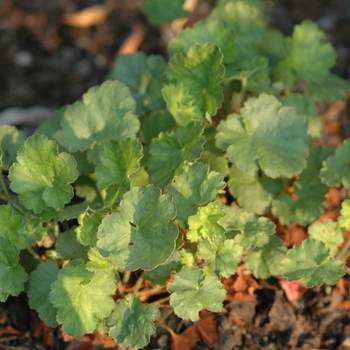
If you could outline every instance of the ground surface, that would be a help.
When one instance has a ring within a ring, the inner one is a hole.
[[[140,11],[141,0],[113,0],[109,2],[117,9],[95,26],[84,28],[76,28],[62,23],[62,14],[71,13],[90,6],[104,4],[104,0],[0,0],[0,123],[11,122],[29,132],[52,110],[77,100],[91,87],[101,83],[112,65],[116,55],[137,25],[146,23]],[[203,320],[198,324],[182,323],[164,303],[156,331],[147,349],[215,349],[219,350],[238,349],[350,349],[350,306],[349,295],[350,279],[345,276],[336,287],[321,287],[306,291],[296,284],[286,286],[282,280],[274,279],[257,281],[241,272],[235,278],[225,281],[229,292],[224,312],[220,314],[203,314]],[[338,52],[338,63],[333,72],[350,80],[350,0],[266,0],[270,25],[290,35],[294,24],[304,19],[311,19],[317,21]],[[102,349],[107,348],[128,349],[122,345],[118,347],[106,337],[98,335],[73,340],[62,333],[61,329],[52,330],[46,327],[28,307],[25,294],[17,298],[11,298],[4,304],[0,304],[0,349]],[[324,107],[323,119],[325,123],[324,137],[336,144],[349,135],[347,109],[345,104]],[[139,49],[149,53],[165,54],[164,45],[158,29],[148,26],[143,28]],[[296,240],[305,233],[302,227],[292,227],[284,234],[291,240]],[[210,11],[213,1],[203,1],[196,14],[198,19]],[[329,210],[339,205],[339,193],[330,193],[327,206]],[[25,108],[25,114],[12,111],[13,107]],[[27,108],[41,107],[28,112]]]

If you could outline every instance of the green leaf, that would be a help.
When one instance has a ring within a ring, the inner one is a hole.
[[[202,45],[209,42],[218,46],[223,54],[223,64],[226,65],[234,62],[237,54],[236,35],[232,29],[226,28],[217,20],[208,19],[197,22],[192,28],[186,28],[180,31],[176,37],[169,42],[167,49],[169,56],[173,56],[176,53],[181,53],[185,55],[194,44]]]
[[[215,236],[210,240],[200,240],[198,247],[197,257],[201,259],[205,259],[215,274],[219,277],[223,277],[228,278],[236,273],[238,264],[240,263],[242,254],[243,248],[239,245],[232,239],[225,239],[224,235]]]
[[[332,285],[338,282],[341,276],[345,274],[345,268],[341,261],[338,260],[331,256],[329,248],[325,246],[323,242],[312,239],[307,239],[302,242],[302,244],[295,244],[287,253],[286,258],[280,262],[280,273],[285,276],[288,280],[292,281],[301,279],[303,285],[308,288],[315,286],[319,286],[324,283]]]
[[[338,223],[333,221],[334,220],[327,219],[325,222],[313,224],[308,227],[308,231],[309,237],[315,239],[315,240],[324,242],[325,244],[330,250],[331,256],[335,256],[338,250],[339,245],[344,242],[343,232]]]
[[[119,142],[117,141],[110,141],[103,146],[103,150],[100,155],[101,163],[96,168],[97,185],[103,189],[107,189],[106,203],[110,206],[115,202],[119,202],[122,195],[130,189],[130,180],[129,176],[133,173],[140,167],[139,162],[143,156],[142,149],[142,144],[136,139],[127,138]]]
[[[281,61],[285,58],[284,45],[284,35],[280,31],[271,28],[267,28],[264,32],[263,40],[259,43],[259,53],[264,56],[268,58],[269,65],[274,67]]]
[[[218,201],[216,201],[208,204],[207,206],[200,208],[199,213],[194,216],[189,216],[188,221],[190,231],[187,233],[186,238],[192,242],[196,242],[200,239],[207,239],[212,240],[218,237],[224,237],[224,228],[217,222],[225,216],[223,209],[224,208],[224,204]]]
[[[81,151],[87,150],[95,143],[105,142],[111,140],[115,140],[119,141],[128,137],[134,138],[139,129],[140,124],[136,116],[131,113],[135,107],[135,102],[131,95],[129,88],[123,83],[119,81],[106,81],[102,85],[89,89],[87,93],[83,95],[83,100],[75,102],[65,111],[64,116],[61,122],[62,130],[59,140],[70,152]]]
[[[287,106],[294,107],[298,114],[302,116],[308,125],[308,133],[311,137],[316,138],[321,135],[322,126],[322,122],[319,116],[319,112],[317,107],[313,100],[309,97],[300,93],[293,93],[286,97],[281,98],[282,103]]]
[[[338,224],[339,222],[340,227],[347,229],[345,230],[350,230],[350,200],[347,199],[342,202],[342,208],[340,212],[341,215],[340,216],[338,219]]]
[[[267,68],[268,66],[268,59],[263,56],[257,55],[253,57],[250,57],[242,61],[237,64],[232,65],[226,72],[226,77],[230,79],[241,80],[246,80],[250,78],[257,73]]]
[[[11,243],[11,244],[19,249],[23,249],[27,247],[27,239],[22,229],[24,225],[23,226],[23,221],[21,216],[17,215],[11,205],[0,205],[0,237],[8,239]]]
[[[317,147],[311,150],[306,169],[302,172],[297,180],[293,183],[294,193],[282,192],[274,199],[272,206],[272,213],[277,217],[278,217],[282,224],[289,225],[296,223],[306,225],[316,220],[321,215],[324,210],[323,203],[325,199],[325,195],[328,191],[328,187],[322,183],[318,175],[321,168],[323,160],[330,154],[331,150],[328,148]]]
[[[270,241],[266,245],[261,248],[257,248],[252,251],[248,252],[245,258],[246,265],[247,269],[251,271],[256,278],[266,279],[272,276],[279,276],[279,267],[280,261],[286,256],[287,248],[283,244],[281,239],[273,234],[270,239]]]
[[[163,187],[169,183],[172,179],[182,171],[184,161],[192,162],[199,158],[203,150],[202,147],[205,141],[204,137],[202,136],[203,128],[200,123],[192,123],[180,128],[176,131],[169,134],[165,133],[161,133],[158,138],[154,139],[153,140],[150,146],[150,156],[148,162],[148,170],[153,180],[154,184],[160,187]]]
[[[58,214],[58,221],[62,222],[65,220],[70,220],[78,218],[83,212],[89,209],[89,205],[90,204],[85,201],[83,201],[83,202],[75,204],[70,205],[63,208]]]
[[[112,296],[115,292],[115,284],[106,271],[88,272],[83,265],[79,265],[75,266],[68,264],[65,268],[61,269],[58,274],[57,280],[51,284],[51,290],[49,297],[54,307],[58,309],[57,318],[57,322],[62,325],[64,332],[72,336],[79,337],[85,334],[94,332],[99,322],[107,317],[111,312],[114,305]]]
[[[154,186],[148,186],[146,187],[136,187],[125,194],[120,206],[120,213],[114,213],[104,218],[99,228],[97,236],[98,238],[97,246],[102,254],[105,256],[111,255],[111,260],[114,265],[123,270],[135,270],[139,268],[147,270],[152,269],[163,263],[170,257],[174,250],[175,246],[175,241],[178,235],[178,231],[177,227],[172,220],[175,218],[176,212],[171,196],[165,194],[161,194],[159,189]]]
[[[150,340],[150,336],[155,332],[155,327],[154,322],[159,316],[158,305],[153,305],[147,306],[144,304],[137,298],[130,293],[125,300],[124,298],[117,306],[116,310],[108,317],[106,324],[110,328],[109,332],[109,336],[119,344],[123,342],[130,347],[135,347],[142,348],[148,344]]]
[[[97,241],[97,234],[98,228],[103,218],[102,214],[98,212],[93,212],[86,210],[78,217],[78,221],[79,225],[75,230],[77,238],[77,241],[81,244],[85,246],[95,246]]]
[[[5,302],[9,295],[18,296],[24,289],[24,284],[27,280],[28,276],[22,266],[18,264],[20,251],[16,247],[12,245],[10,241],[5,238],[0,237],[0,296],[0,302]]]
[[[132,95],[136,102],[136,109],[135,113],[142,115],[149,111],[154,111],[164,107],[165,103],[160,90],[166,82],[166,70],[167,64],[163,57],[159,55],[152,55],[148,56],[142,52],[135,52],[137,53],[122,55],[116,59],[113,69],[108,76],[109,79],[117,79],[125,83],[130,88]]]
[[[164,285],[166,282],[166,277],[170,276],[171,271],[179,271],[182,265],[181,264],[181,255],[179,251],[175,250],[171,257],[167,260],[164,264],[160,265],[154,269],[145,272],[148,283],[149,282],[153,285]]]
[[[153,138],[156,138],[162,132],[170,132],[175,130],[178,126],[175,121],[171,114],[166,110],[159,110],[154,112],[150,115],[142,122],[141,129],[141,137],[145,143],[151,143]]]
[[[76,235],[75,229],[73,228],[70,230],[60,234],[59,238],[57,240],[55,245],[57,253],[64,259],[71,259],[82,258],[85,262],[87,259],[87,254],[88,248],[78,242]]]
[[[53,306],[49,299],[50,287],[52,283],[56,280],[59,271],[58,267],[56,263],[52,261],[48,261],[39,264],[36,269],[36,270],[32,272],[29,281],[29,288],[28,292],[29,304],[31,308],[37,311],[41,320],[45,321],[46,324],[51,327],[57,327],[58,325],[56,319],[57,309],[53,307]]]
[[[305,20],[299,25],[295,25],[292,37],[285,39],[286,60],[286,64],[296,72],[298,79],[302,79],[313,82],[322,83],[327,77],[329,73],[329,69],[335,65],[336,61],[336,52],[332,45],[324,42],[326,37],[324,32],[320,30],[317,24],[309,20]]]
[[[184,266],[175,276],[173,282],[168,284],[167,288],[170,294],[170,304],[174,309],[176,315],[184,319],[189,319],[194,322],[199,319],[199,312],[204,308],[214,312],[220,312],[223,307],[222,303],[227,295],[223,285],[216,276],[207,276],[202,270],[195,266],[191,267]]]
[[[6,125],[2,125],[0,128],[0,148],[2,152],[2,161],[1,170],[8,170],[12,163],[15,161],[19,147],[23,144],[26,138],[26,134],[22,131],[20,131],[14,126]]]
[[[318,103],[327,101],[333,103],[344,99],[346,92],[350,90],[350,85],[349,81],[332,74],[329,74],[323,81],[322,83],[313,82],[309,82],[304,89],[304,93],[310,96],[314,101]]]
[[[270,237],[275,231],[275,224],[267,218],[263,217],[259,217],[255,214],[246,212],[238,207],[225,207],[226,216],[218,223],[225,228],[227,237],[233,237],[236,243],[242,246],[246,250],[251,250],[255,247],[261,247],[268,243]]]
[[[276,178],[281,176],[290,177],[300,173],[306,165],[306,158],[308,154],[308,140],[306,132],[306,125],[304,122],[303,117],[299,116],[293,108],[283,106],[276,97],[265,94],[261,94],[258,98],[250,98],[241,110],[241,116],[234,114],[229,115],[226,121],[221,121],[217,129],[218,131],[216,138],[218,147],[228,152],[228,158],[232,162],[241,170],[247,172],[261,168],[269,177]]]
[[[70,201],[73,196],[73,188],[69,184],[74,182],[78,175],[76,168],[76,162],[73,156],[65,152],[59,153],[57,145],[54,141],[48,140],[46,136],[38,134],[28,138],[18,152],[17,161],[11,167],[9,172],[10,186],[11,190],[18,194],[20,203],[23,204],[26,209],[30,209],[39,214],[46,206],[58,209]]]
[[[170,22],[178,18],[186,17],[188,14],[188,12],[182,8],[186,0],[173,0],[165,4],[163,0],[145,0],[144,2],[142,11],[144,12],[148,20],[151,24],[158,25],[168,22]]]
[[[240,170],[234,165],[232,165],[229,172],[229,179],[227,183],[230,194],[237,199],[238,204],[248,211],[250,211],[260,215],[266,214],[269,210],[273,199],[283,190],[283,182],[279,179],[272,179],[268,177],[263,173],[259,175],[258,171],[253,170],[248,172],[244,172]]]
[[[323,164],[320,174],[321,179],[326,185],[331,186],[339,187],[342,185],[349,190],[350,186],[350,140],[345,140],[342,144],[337,147],[335,151],[335,154],[328,157]]]
[[[186,55],[179,53],[174,54],[170,59],[167,74],[171,84],[161,89],[169,111],[179,125],[186,125],[193,120],[207,119],[210,120],[210,116],[215,115],[217,111],[221,106],[223,96],[221,83],[223,78],[225,69],[222,63],[223,55],[218,46],[211,43],[207,43],[201,46],[197,44],[193,45],[189,50]],[[195,114],[191,116],[194,108]]]
[[[187,164],[184,166],[184,170],[182,174],[176,177],[172,183],[165,187],[165,191],[174,197],[174,201],[177,208],[177,218],[182,221],[188,218],[189,216],[197,213],[197,208],[206,204],[214,199],[217,193],[221,193],[225,185],[223,178],[220,174],[214,171],[209,172],[209,166],[202,163],[195,163],[193,164]]]

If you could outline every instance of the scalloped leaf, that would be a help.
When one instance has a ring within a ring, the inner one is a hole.
[[[173,282],[168,284],[167,288],[170,294],[170,304],[174,309],[176,315],[184,319],[189,319],[194,322],[199,319],[199,312],[204,308],[214,312],[220,312],[223,307],[223,302],[226,296],[226,291],[223,285],[217,277],[213,275],[211,276],[207,275],[200,269],[196,266],[189,267],[185,266],[175,275]]]
[[[181,173],[185,161],[192,162],[199,158],[203,150],[202,147],[205,141],[204,137],[202,136],[203,128],[200,123],[191,123],[186,126],[181,127],[176,131],[169,134],[167,133],[160,133],[159,137],[153,140],[150,146],[149,153],[149,159],[147,164],[149,173],[151,176],[154,184],[160,187],[163,187],[172,181],[173,177]]]
[[[342,144],[337,147],[335,151],[335,154],[330,156],[326,159],[320,172],[320,175],[322,182],[329,186],[334,186],[338,187],[343,186],[348,189],[350,188],[350,140],[345,140]]]
[[[262,93],[258,98],[250,98],[241,110],[241,116],[234,114],[230,114],[226,121],[221,121],[217,129],[216,141],[219,148],[227,151],[229,160],[234,163],[241,170],[247,172],[261,168],[269,177],[274,178],[283,176],[288,177],[298,174],[305,168],[308,154],[308,138],[306,133],[307,129],[303,117],[299,116],[293,108],[284,106],[276,97]]]
[[[282,224],[289,225],[297,222],[303,225],[306,225],[314,221],[323,213],[324,209],[323,203],[325,199],[325,195],[328,191],[328,187],[322,183],[319,177],[319,172],[322,166],[323,161],[332,151],[330,148],[316,147],[311,150],[306,169],[302,172],[297,180],[293,184],[294,193],[291,194],[285,191],[275,198],[272,204],[272,212],[274,216],[278,217]]]
[[[197,44],[193,45],[189,50],[186,55],[179,53],[174,54],[170,59],[167,75],[171,84],[165,85],[162,90],[163,96],[166,102],[167,108],[178,124],[184,126],[194,120],[201,120],[206,119],[210,120],[210,116],[215,115],[217,111],[221,106],[223,95],[222,80],[224,75],[225,69],[222,63],[223,55],[218,46],[208,42],[201,46]]]
[[[175,218],[176,210],[170,195],[166,194],[161,194],[159,189],[152,185],[145,187],[136,187],[125,194],[120,206],[120,213],[114,213],[104,218],[99,228],[97,235],[98,239],[97,246],[102,254],[105,256],[111,255],[111,260],[114,265],[123,270],[135,270],[139,268],[147,270],[152,269],[166,261],[171,255],[175,248],[175,244],[178,234],[178,229],[172,220]]]
[[[324,242],[325,244],[330,250],[332,256],[335,256],[338,250],[339,245],[344,242],[343,232],[338,223],[332,220],[328,219],[326,221],[319,223],[312,224],[308,227],[308,231],[309,237],[314,239],[320,241]]]
[[[225,186],[225,183],[222,176],[218,173],[214,171],[209,172],[209,166],[202,163],[196,163],[192,164],[185,164],[183,174],[176,176],[171,184],[165,187],[165,192],[173,196],[177,209],[177,218],[180,220],[185,220],[191,215],[196,214],[198,208],[213,200],[218,193],[221,193]]]
[[[169,56],[173,56],[176,53],[186,54],[193,45],[196,44],[202,45],[209,42],[218,46],[223,54],[223,64],[226,65],[235,61],[237,53],[236,34],[232,29],[224,27],[219,21],[211,19],[198,21],[193,27],[181,30],[178,35],[169,42],[167,49]]]
[[[111,140],[115,140],[119,141],[127,137],[134,138],[139,130],[140,124],[136,116],[132,113],[135,107],[135,102],[128,87],[122,82],[116,80],[114,81],[106,81],[102,85],[91,88],[83,96],[82,101],[78,101],[73,104],[65,111],[64,116],[61,122],[62,130],[58,140],[71,152],[82,151],[89,149],[92,145]]]
[[[230,207],[226,206],[225,208],[226,216],[218,223],[223,226],[227,232],[226,235],[231,238],[234,238],[235,242],[242,246],[246,250],[251,250],[255,247],[261,247],[268,243],[270,237],[275,231],[275,224],[267,218],[263,217],[259,217],[253,213],[249,213],[236,206],[237,207]]]
[[[79,337],[85,334],[94,332],[99,322],[107,317],[111,312],[115,304],[112,296],[115,292],[116,287],[114,281],[110,278],[110,274],[104,271],[91,272],[86,270],[84,266],[80,264],[76,266],[69,264],[60,270],[56,281],[51,284],[51,290],[49,298],[54,307],[58,309],[57,318],[57,322],[62,325],[63,331],[72,336]]]
[[[34,212],[39,213],[47,206],[52,207],[56,209],[60,208],[71,200],[73,196],[73,188],[70,184],[74,182],[78,177],[78,173],[76,169],[76,162],[73,156],[65,152],[59,153],[57,144],[53,141],[49,140],[46,136],[37,134],[28,138],[18,152],[17,160],[11,167],[9,172],[10,186],[11,190],[18,194],[20,203],[27,209],[33,210]]]
[[[186,238],[192,242],[196,242],[200,239],[207,239],[212,240],[216,237],[223,237],[225,232],[223,227],[217,222],[225,216],[225,214],[223,210],[224,204],[218,201],[216,201],[208,204],[207,206],[200,208],[198,214],[194,216],[189,216],[188,221],[190,231],[186,234]]]
[[[115,202],[119,202],[123,194],[130,190],[130,175],[136,171],[140,166],[139,162],[143,156],[142,149],[142,144],[136,139],[127,138],[120,141],[110,141],[104,144],[102,152],[100,154],[101,163],[97,165],[96,170],[97,185],[101,188],[106,190],[106,204],[111,207]]]
[[[234,165],[232,165],[229,171],[228,189],[231,195],[236,198],[238,204],[246,210],[261,215],[266,214],[270,209],[272,201],[279,193],[283,191],[283,182],[279,179],[272,179],[268,177],[263,173],[259,175],[258,171],[254,171],[244,172],[240,170]]]
[[[325,43],[325,33],[320,29],[316,23],[309,20],[305,20],[299,25],[295,25],[292,36],[285,39],[285,47],[287,59],[283,62],[289,67],[295,71],[297,79],[301,79],[313,82],[322,83],[327,77],[329,73],[329,69],[335,65],[337,55],[335,50],[330,43]]]
[[[341,276],[345,274],[346,270],[342,262],[331,256],[329,248],[322,242],[311,239],[307,239],[302,242],[302,244],[295,244],[287,253],[286,257],[280,263],[280,273],[289,280],[292,281],[301,279],[303,285],[308,288],[315,286],[319,286],[324,283],[332,285],[338,282]]]
[[[186,17],[188,14],[187,10],[183,9],[183,5],[185,4],[185,0],[173,0],[165,4],[163,0],[145,0],[144,2],[142,11],[144,12],[148,20],[151,24],[158,25],[168,22],[170,22],[178,18]]]
[[[77,237],[77,241],[81,244],[85,246],[95,246],[97,241],[97,234],[98,228],[103,218],[103,214],[98,212],[91,212],[89,209],[79,215],[78,219],[79,227],[75,228],[75,232]]]
[[[58,323],[56,320],[57,310],[50,301],[49,296],[51,289],[51,285],[57,278],[58,273],[59,269],[56,263],[52,261],[48,261],[40,263],[37,267],[31,274],[29,280],[29,289],[27,294],[29,299],[29,304],[31,308],[37,311],[41,320],[45,321],[46,324],[51,327],[57,327]]]
[[[165,107],[165,103],[160,90],[167,81],[166,74],[166,70],[167,64],[163,57],[159,55],[152,55],[148,56],[142,52],[137,52],[135,53],[118,56],[115,62],[112,70],[108,75],[108,79],[116,79],[122,81],[130,88],[132,95],[136,102],[136,108],[135,113],[143,115],[147,112],[156,110]]]
[[[142,348],[148,344],[150,340],[150,336],[155,332],[155,326],[154,322],[159,316],[159,312],[158,305],[146,305],[133,295],[130,294],[118,304],[116,309],[108,318],[106,322],[107,327],[110,327],[109,336],[119,344],[123,342],[130,347]]]
[[[219,236],[215,236],[209,240],[200,240],[198,247],[197,257],[201,259],[205,259],[207,263],[210,267],[213,272],[219,277],[223,277],[228,278],[236,273],[239,262],[240,264],[243,248],[232,239],[225,239],[224,234]]]
[[[18,264],[19,260],[19,256],[20,250],[11,244],[11,243],[7,238],[0,237],[0,298],[0,302],[5,302],[9,295],[18,296],[24,289],[24,284],[27,280],[28,276],[23,267]]]
[[[252,251],[249,251],[245,258],[246,265],[247,269],[251,271],[256,278],[266,279],[272,276],[279,276],[279,265],[281,260],[285,257],[287,250],[282,241],[278,236],[272,235],[269,242],[261,248],[256,248]]]
[[[62,232],[55,243],[56,251],[63,259],[73,259],[82,258],[85,262],[87,259],[87,253],[89,248],[81,244],[77,239],[76,233],[74,227],[68,231]]]
[[[347,199],[342,202],[342,208],[340,212],[340,217],[338,217],[338,222],[340,227],[347,229],[345,230],[350,230],[350,200]]]

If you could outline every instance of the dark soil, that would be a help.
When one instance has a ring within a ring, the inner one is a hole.
[[[111,68],[117,52],[137,23],[147,23],[140,9],[142,0],[114,0],[118,7],[102,24],[88,28],[75,28],[61,24],[59,18],[63,13],[72,12],[94,5],[103,4],[104,0],[0,0],[0,119],[15,107],[27,108],[44,107],[40,112],[33,110],[42,117],[13,122],[25,130],[28,125],[36,126],[53,110],[77,100],[91,87],[102,83],[106,75]],[[322,287],[309,290],[297,301],[289,302],[278,280],[257,281],[259,286],[249,297],[228,301],[225,306],[225,311],[215,316],[219,338],[212,349],[220,350],[239,349],[350,349],[350,313],[347,304],[350,279],[345,277],[342,288]],[[350,0],[266,0],[267,12],[271,26],[288,35],[292,34],[293,25],[307,19],[315,20],[327,34],[327,38],[335,47],[338,53],[338,60],[333,72],[350,81]],[[69,339],[63,335],[60,329],[51,330],[41,323],[35,312],[29,309],[25,294],[15,298],[10,297],[6,303],[0,304],[0,349],[106,349],[109,343],[104,339],[97,341],[91,337],[81,340]],[[166,54],[158,28],[148,26],[146,36],[139,49],[147,53]],[[164,327],[158,326],[150,344],[146,349],[170,349],[171,336]],[[191,323],[183,323],[173,314],[167,316],[168,309],[164,307],[162,315],[167,326],[179,333],[189,327]],[[210,10],[214,1],[202,0],[203,5],[198,17],[205,16],[205,12]],[[209,349],[203,341],[196,344],[193,349]],[[117,349],[128,349],[121,344]]]

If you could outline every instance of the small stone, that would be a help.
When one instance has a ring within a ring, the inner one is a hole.
[[[32,66],[34,62],[34,59],[31,53],[27,51],[20,51],[14,55],[14,63],[18,66],[24,68],[26,68]]]

